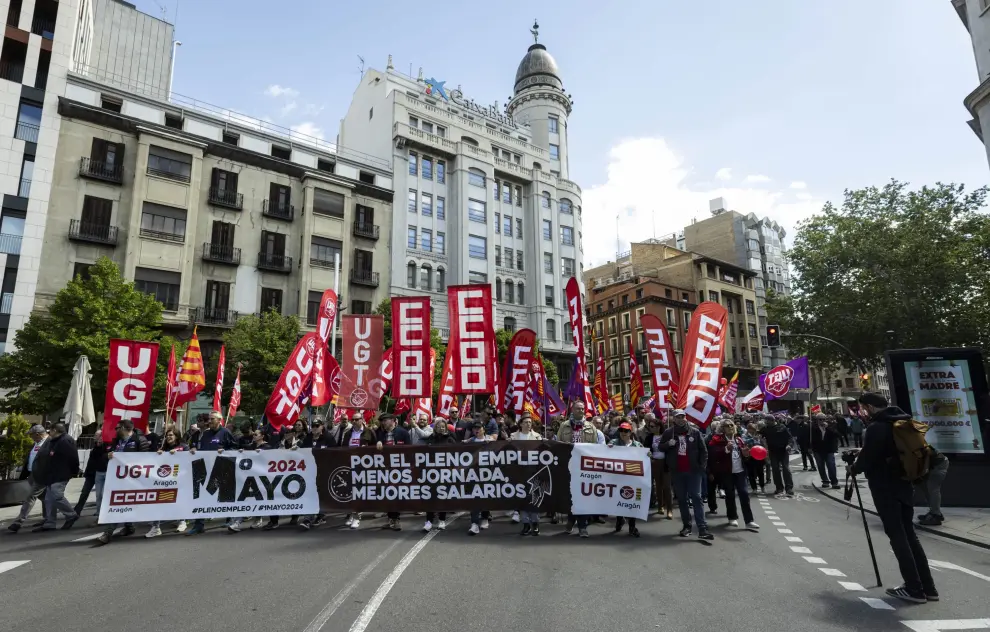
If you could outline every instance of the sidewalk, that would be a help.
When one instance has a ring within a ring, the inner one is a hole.
[[[990,549],[990,508],[943,507],[942,511],[945,519],[942,526],[929,526],[919,525],[915,520],[915,529],[925,531],[984,548]],[[848,502],[843,499],[843,489],[823,489],[813,482],[812,483],[816,490],[835,501],[857,509],[858,505],[853,496],[853,502]],[[860,490],[864,508],[870,514],[877,515],[871,496],[865,485],[861,485]],[[925,507],[916,507],[916,515],[926,513]]]
[[[83,477],[77,477],[69,481],[66,487],[65,496],[73,505],[77,501],[84,482]],[[15,519],[20,511],[20,505],[9,507],[0,507],[0,524],[5,524]],[[37,501],[28,517],[40,516],[42,512],[42,503]],[[90,494],[87,506],[95,506],[95,492]]]

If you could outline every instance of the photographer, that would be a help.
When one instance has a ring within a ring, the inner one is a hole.
[[[913,603],[922,603],[939,600],[939,596],[934,584],[927,557],[913,526],[913,488],[911,483],[903,478],[904,471],[894,440],[894,421],[911,419],[909,415],[897,407],[887,405],[887,400],[879,393],[864,393],[858,400],[870,416],[870,423],[866,429],[863,447],[856,456],[852,451],[844,453],[843,458],[847,463],[855,459],[847,468],[848,475],[855,477],[860,472],[866,476],[877,512],[881,520],[905,583],[899,587],[887,589],[888,595]]]

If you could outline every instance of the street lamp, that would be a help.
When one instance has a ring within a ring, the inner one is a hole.
[[[182,42],[175,40],[173,44],[172,58],[170,68],[170,72],[168,84],[168,101],[170,102],[172,98],[172,88],[173,82],[177,48],[182,45]]]

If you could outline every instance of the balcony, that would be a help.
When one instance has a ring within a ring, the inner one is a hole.
[[[379,285],[379,273],[370,270],[354,269],[352,268],[350,272],[350,282],[357,284],[377,288]]]
[[[234,190],[216,187],[210,187],[208,195],[208,200],[209,204],[234,210],[242,210],[243,206],[243,195]]]
[[[23,79],[24,65],[23,63],[8,61],[0,61],[0,78],[17,83],[21,83]]]
[[[352,233],[354,236],[361,237],[373,240],[379,240],[379,226],[369,223],[363,223],[355,222],[352,227]]]
[[[80,159],[79,176],[112,183],[121,184],[123,180],[123,170],[121,165],[93,159],[86,157]]]
[[[14,137],[27,142],[37,143],[40,132],[40,125],[37,125],[21,121],[17,121]]]
[[[11,311],[13,299],[13,293],[3,293],[0,296],[0,314],[5,314],[9,315]]]
[[[292,258],[283,254],[260,252],[258,255],[258,260],[257,267],[260,269],[283,273],[287,274],[292,272]]]
[[[239,315],[237,311],[226,309],[200,307],[196,307],[191,312],[191,321],[196,324],[200,324],[221,327],[232,327],[236,322]]]
[[[15,255],[19,255],[21,251],[22,236],[20,235],[5,233],[0,233],[0,254]]]
[[[90,222],[83,222],[79,220],[71,220],[68,236],[70,240],[112,246],[116,246],[118,239],[118,228],[114,226]]]
[[[205,261],[234,265],[239,265],[241,258],[241,249],[226,244],[204,243],[202,254],[202,259]]]
[[[290,204],[280,203],[277,201],[267,199],[263,201],[263,215],[280,220],[292,221],[294,216],[294,206]]]

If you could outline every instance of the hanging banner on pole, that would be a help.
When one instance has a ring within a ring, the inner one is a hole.
[[[450,419],[450,407],[456,403],[456,398],[454,389],[453,361],[449,346],[445,355],[443,366],[443,371],[441,380],[437,410],[437,417],[445,419]]]
[[[644,314],[640,318],[648,353],[649,371],[653,393],[655,409],[659,411],[672,409],[677,396],[679,377],[679,372],[673,347],[671,343],[668,331],[657,316],[650,314]]]
[[[225,358],[225,345],[222,345],[221,348],[218,361],[218,367],[213,400],[213,405],[212,409],[217,412],[222,412],[222,393],[224,380]]]
[[[454,390],[458,393],[494,393],[498,377],[496,368],[497,362],[492,356],[496,349],[493,308],[490,285],[471,284],[448,287],[448,304],[450,319],[450,332],[449,345],[452,350],[454,371]]]
[[[393,297],[391,301],[392,311],[392,328],[393,348],[392,357],[394,366],[393,395],[397,398],[429,398],[432,393],[432,382],[430,374],[433,367],[429,360],[431,348],[430,343],[431,324],[430,319],[430,297]]]
[[[326,289],[322,295],[318,313],[317,324],[317,333],[326,346],[332,333],[338,309],[338,297],[336,293],[333,289]]]
[[[147,435],[151,399],[157,366],[158,344],[151,342],[111,339],[109,346],[109,363],[102,431],[103,442],[111,443],[116,435],[116,426],[121,420],[128,419],[134,423],[134,427]]]
[[[584,314],[581,303],[580,286],[576,278],[572,277],[567,283],[565,287],[569,317],[577,348],[577,364],[578,374],[577,379],[583,393],[583,400],[587,417],[594,413],[594,402],[589,381],[589,375],[585,352],[584,335]]]
[[[518,414],[522,413],[525,406],[525,397],[529,379],[530,366],[534,358],[533,354],[536,340],[536,333],[529,329],[521,329],[516,332],[510,341],[505,361],[506,391],[509,402],[506,409]]]
[[[369,410],[377,410],[380,399],[379,389],[374,386],[381,381],[381,376],[384,335],[384,318],[378,315],[348,315],[342,317],[342,359],[339,406],[343,408]]]
[[[724,354],[724,347],[727,325],[727,309],[716,302],[702,302],[695,311],[684,346],[684,353],[680,374],[681,380],[676,407],[684,410],[688,420],[705,429],[715,414]]]
[[[275,430],[279,430],[282,426],[291,426],[299,416],[303,397],[308,395],[316,363],[317,349],[323,344],[316,332],[309,332],[300,339],[287,362],[267,404],[265,412],[266,419]]]

